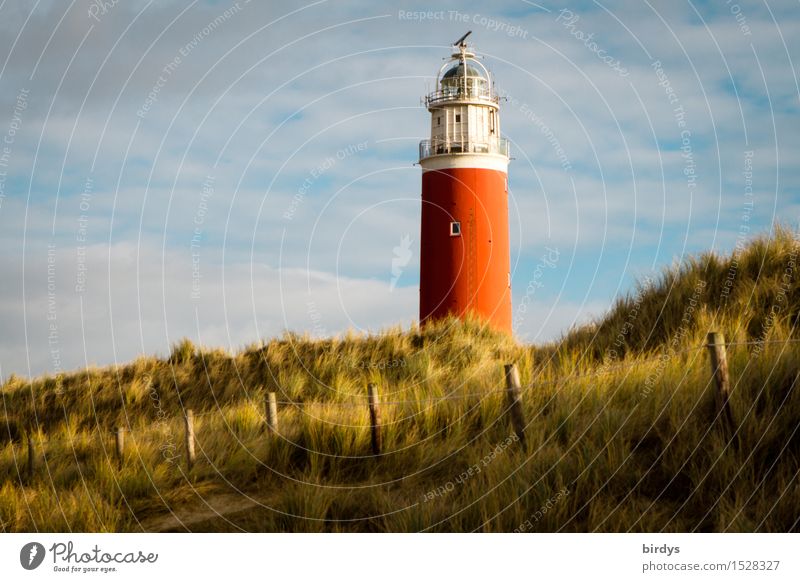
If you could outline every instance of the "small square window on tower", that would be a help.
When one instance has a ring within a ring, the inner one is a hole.
[[[460,236],[461,234],[461,225],[459,221],[454,221],[450,223],[450,236]]]

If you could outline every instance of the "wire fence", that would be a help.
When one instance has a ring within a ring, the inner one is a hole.
[[[640,358],[629,361],[622,361],[612,365],[601,365],[600,369],[589,372],[563,375],[551,380],[535,379],[523,386],[518,386],[520,394],[536,388],[559,385],[566,382],[582,380],[640,366],[644,363],[650,363],[666,356],[673,357],[715,347],[705,342],[699,345],[692,346],[678,350],[667,350],[644,359]],[[379,406],[401,406],[427,404],[433,404],[446,401],[466,400],[473,398],[482,399],[509,391],[507,384],[475,392],[461,393],[425,398],[397,400],[380,400]],[[330,400],[304,401],[272,399],[276,405],[301,409],[310,406],[341,407],[346,408],[363,408],[368,405],[366,395],[350,395],[363,400],[350,402]],[[47,440],[52,443],[67,442],[73,443],[80,440],[89,438],[96,434],[105,435],[115,435],[121,427],[107,428],[96,425],[90,431],[58,438],[47,435]],[[769,344],[793,344],[800,343],[800,338],[789,338],[780,340],[760,340],[724,342],[723,347],[762,345]],[[215,409],[192,413],[193,419],[212,417],[217,418],[224,417],[226,411],[219,407]],[[124,432],[128,434],[141,435],[154,432],[153,426],[160,423],[153,423],[143,428],[124,427]],[[269,423],[268,414],[258,414],[261,420]]]

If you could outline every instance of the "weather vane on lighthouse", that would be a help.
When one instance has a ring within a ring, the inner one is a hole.
[[[499,102],[490,73],[465,43],[470,31],[453,44],[457,50],[438,72],[435,90],[426,96],[425,103],[431,115],[430,139],[420,142],[419,163],[422,168],[422,196],[420,294],[420,320],[422,324],[449,315],[463,316],[472,313],[499,330],[511,333],[511,295],[507,171],[509,159],[508,141],[500,136]]]

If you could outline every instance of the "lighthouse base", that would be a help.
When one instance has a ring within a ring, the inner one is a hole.
[[[496,169],[458,167],[423,171],[422,180],[421,273],[420,280],[420,323],[424,323],[450,315],[463,316],[474,314],[496,329],[510,334],[512,321],[507,188],[507,173]]]

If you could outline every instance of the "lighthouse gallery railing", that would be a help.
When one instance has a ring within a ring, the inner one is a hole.
[[[429,139],[421,141],[419,145],[419,158],[423,159],[431,156],[458,153],[479,153],[498,154],[509,157],[509,144],[507,139],[503,138],[487,142],[459,141],[433,140]]]

